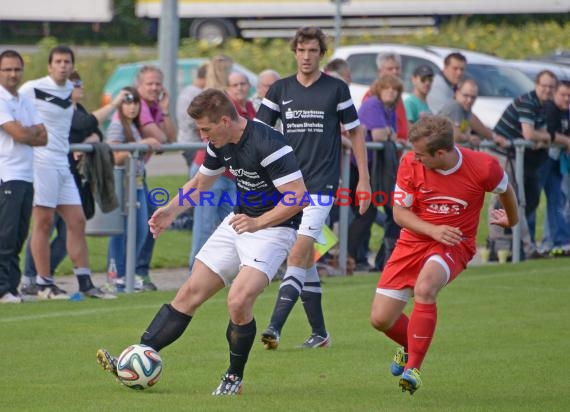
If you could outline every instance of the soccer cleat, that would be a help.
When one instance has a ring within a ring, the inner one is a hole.
[[[262,333],[261,340],[266,350],[275,350],[279,347],[280,333],[271,326],[270,326]]]
[[[93,288],[81,292],[85,297],[89,297],[94,298],[108,300],[115,299],[118,297],[117,296],[111,293],[105,291],[101,288],[91,287]]]
[[[38,299],[45,300],[69,300],[69,296],[65,290],[61,289],[55,284],[51,284],[49,285],[38,285],[38,290],[37,295]]]
[[[401,378],[399,382],[399,385],[403,392],[408,391],[412,396],[415,391],[421,387],[422,383],[419,370],[415,368],[411,369],[406,369],[403,373]]]
[[[304,342],[299,348],[305,348],[309,349],[314,348],[322,348],[331,347],[332,343],[330,336],[331,335],[327,333],[325,337],[312,333]]]
[[[393,358],[391,365],[391,374],[394,376],[401,376],[403,372],[408,359],[408,355],[405,351],[403,347],[398,347],[398,348]]]
[[[116,377],[118,377],[117,370],[117,359],[113,356],[105,349],[98,349],[96,355],[98,364],[105,370],[110,372]]]
[[[217,396],[224,395],[238,395],[242,393],[242,378],[234,374],[226,373],[222,378],[220,383],[218,387],[211,394]]]

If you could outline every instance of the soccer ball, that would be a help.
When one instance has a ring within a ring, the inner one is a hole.
[[[146,389],[154,385],[159,380],[162,370],[162,360],[159,354],[152,348],[146,345],[138,344],[128,346],[120,355],[117,362],[117,375],[120,381],[125,385],[133,389],[141,390]]]

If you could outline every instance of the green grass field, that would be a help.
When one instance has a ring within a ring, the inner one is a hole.
[[[493,265],[470,268],[440,294],[438,329],[423,368],[424,386],[412,397],[399,391],[396,380],[388,371],[395,346],[383,335],[374,331],[368,324],[369,310],[377,279],[376,274],[324,279],[324,304],[328,327],[333,339],[332,348],[304,351],[294,348],[310,333],[301,306],[297,305],[284,331],[280,348],[275,352],[264,352],[259,341],[255,343],[246,372],[243,396],[221,399],[210,395],[227,366],[228,356],[225,334],[228,318],[225,306],[225,293],[220,293],[202,307],[181,339],[161,352],[165,364],[161,381],[152,389],[140,393],[121,386],[95,364],[95,350],[102,345],[116,354],[130,343],[135,343],[161,304],[171,300],[174,291],[125,295],[114,301],[47,302],[0,306],[0,344],[3,368],[0,376],[1,410],[92,411],[154,411],[158,410],[233,411],[389,411],[568,411],[570,384],[567,376],[570,335],[568,258],[515,265]],[[278,284],[274,283],[259,298],[255,310],[259,334],[267,324]]]

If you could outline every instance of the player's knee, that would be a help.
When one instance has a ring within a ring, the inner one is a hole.
[[[431,303],[435,302],[436,296],[437,296],[438,288],[435,287],[426,282],[420,282],[422,283],[417,283],[414,289],[414,296],[415,300],[424,303]]]
[[[240,322],[245,316],[248,311],[248,300],[243,296],[239,294],[233,294],[228,296],[227,305],[228,309],[231,319],[235,322]]]
[[[379,314],[371,313],[370,318],[370,322],[373,328],[379,331],[384,331],[388,330],[391,326],[393,322],[392,320]]]

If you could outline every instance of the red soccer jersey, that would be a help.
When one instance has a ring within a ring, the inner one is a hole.
[[[410,151],[402,158],[397,176],[396,191],[401,199],[405,194],[405,199],[401,201],[395,200],[396,204],[407,207],[424,221],[439,225],[443,224],[460,228],[466,238],[466,243],[475,246],[475,239],[481,211],[484,202],[485,192],[502,193],[507,189],[508,177],[495,158],[486,153],[474,151],[456,146],[459,156],[459,161],[455,167],[447,171],[427,169],[418,161],[414,160],[414,152]],[[407,229],[402,229],[400,238],[408,240],[420,240],[433,239],[415,233]]]

